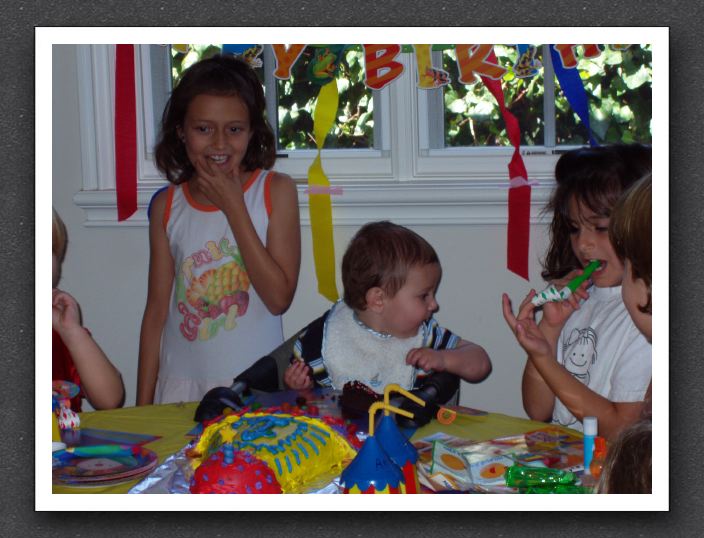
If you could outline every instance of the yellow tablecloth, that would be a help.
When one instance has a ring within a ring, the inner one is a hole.
[[[193,420],[197,402],[134,407],[103,411],[85,412],[80,415],[82,427],[154,435],[159,435],[159,439],[143,445],[157,453],[160,465],[169,456],[183,448],[191,440],[186,435],[196,424]],[[459,414],[452,425],[443,425],[434,421],[416,431],[411,440],[421,439],[438,432],[477,441],[484,441],[505,436],[516,435],[544,427],[545,423],[519,418],[497,413],[476,416]],[[125,493],[144,477],[129,482],[105,487],[79,487],[53,485],[52,493]],[[564,430],[576,434],[574,430]]]
[[[444,425],[434,420],[417,430],[412,437],[412,441],[418,440],[440,432],[457,437],[478,441],[487,441],[492,439],[520,434],[546,427],[546,423],[506,415],[498,413],[490,413],[483,415],[459,414],[453,423],[449,425]],[[563,431],[581,437],[581,433],[571,429],[559,427]]]

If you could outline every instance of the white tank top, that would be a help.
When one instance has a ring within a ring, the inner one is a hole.
[[[164,224],[174,262],[174,278],[168,315],[161,339],[159,371],[154,403],[199,401],[209,389],[219,386],[230,386],[234,377],[282,343],[283,335],[281,317],[270,313],[252,286],[229,224],[223,212],[214,206],[200,204],[192,198],[187,183],[168,187]],[[244,186],[244,201],[257,234],[265,246],[271,206],[269,193],[273,171],[255,170]]]

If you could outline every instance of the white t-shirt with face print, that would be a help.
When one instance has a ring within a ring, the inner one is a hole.
[[[637,402],[643,400],[652,377],[652,357],[651,346],[634,324],[621,298],[621,286],[600,288],[592,286],[589,290],[590,297],[570,317],[563,328],[557,343],[557,359],[573,376],[592,390],[613,402]],[[582,424],[556,397],[552,422],[582,431]]]

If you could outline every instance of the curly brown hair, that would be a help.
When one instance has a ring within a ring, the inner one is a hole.
[[[242,164],[247,171],[259,168],[272,168],[276,158],[275,136],[265,117],[266,103],[261,83],[253,69],[244,61],[232,55],[216,55],[193,64],[185,71],[180,81],[173,90],[162,115],[160,135],[155,148],[155,161],[159,170],[164,173],[169,181],[177,185],[194,177],[195,170],[187,155],[185,146],[179,135],[178,130],[182,125],[191,102],[197,95],[231,96],[240,98],[248,110],[252,133]]]
[[[344,289],[344,302],[354,310],[366,310],[366,292],[373,287],[381,287],[392,298],[404,284],[410,268],[417,265],[440,264],[437,254],[431,245],[417,233],[405,227],[386,221],[366,223],[352,238],[343,257],[342,264],[342,278]]]
[[[556,185],[545,211],[553,214],[550,230],[550,244],[543,262],[542,277],[546,280],[560,279],[573,270],[582,268],[578,259],[574,253],[570,243],[569,204],[572,197],[601,217],[610,217],[613,209],[623,192],[639,179],[651,171],[652,151],[650,146],[639,144],[614,144],[614,145],[576,149],[563,154],[557,162],[555,172]]]

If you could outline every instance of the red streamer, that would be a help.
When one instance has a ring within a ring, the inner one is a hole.
[[[528,280],[529,235],[530,231],[530,210],[531,188],[527,183],[523,185],[511,185],[509,189],[508,204],[507,261],[507,268],[514,273]],[[528,175],[523,160],[520,154],[520,129],[518,121],[514,115],[506,108],[504,96],[500,81],[491,79],[487,77],[481,77],[484,83],[495,98],[499,106],[506,126],[508,137],[515,149],[508,167],[510,179],[522,178],[527,181]],[[488,59],[497,63],[493,50]]]
[[[137,209],[137,140],[134,45],[123,45],[117,44],[116,49],[115,97],[115,168],[118,221],[127,220]]]

